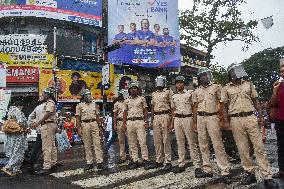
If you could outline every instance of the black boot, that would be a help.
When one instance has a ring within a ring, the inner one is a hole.
[[[264,184],[267,188],[272,189],[278,189],[279,187],[278,183],[277,183],[272,179],[265,179],[264,182]]]
[[[164,167],[163,166],[163,171],[170,171],[172,168],[172,164],[170,163],[166,163]]]
[[[200,176],[203,172],[201,168],[196,168],[195,171],[195,177],[197,178],[201,177]]]
[[[155,168],[158,168],[163,167],[163,163],[157,163],[156,161],[155,166]]]
[[[257,181],[255,176],[256,175],[248,172],[246,172],[246,173],[243,179],[242,179],[240,184],[243,185],[249,185],[253,183],[256,183]]]
[[[223,177],[222,175],[220,179],[221,181],[222,182],[228,185],[232,184],[232,180],[230,175],[223,175]]]
[[[93,169],[93,164],[87,164],[84,169],[84,171],[87,171]]]
[[[200,172],[200,173],[196,175],[196,178],[202,178],[213,177],[213,173],[211,172],[212,173],[207,173],[203,171]]]
[[[105,168],[103,163],[97,163],[97,169],[102,170],[106,169]]]
[[[128,165],[129,169],[134,169],[139,168],[139,165],[138,161],[134,162],[135,161],[131,160]]]
[[[153,164],[149,161],[148,160],[144,160],[143,162],[144,166],[144,169],[147,170],[156,168],[155,164]]]
[[[175,174],[184,172],[185,170],[185,166],[181,166],[183,167],[179,167],[176,169],[174,171]]]
[[[49,169],[42,169],[37,172],[35,173],[38,175],[43,176],[47,175],[51,173],[51,170]]]

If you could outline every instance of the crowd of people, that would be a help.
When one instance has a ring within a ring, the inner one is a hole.
[[[120,162],[127,161],[127,146],[129,145],[130,159],[128,163],[129,170],[140,167],[138,150],[140,149],[143,162],[143,166],[145,170],[161,167],[165,171],[172,171],[172,161],[170,135],[174,129],[178,148],[178,168],[173,170],[176,174],[185,171],[185,152],[187,143],[193,165],[196,178],[213,177],[213,171],[210,159],[209,141],[211,140],[216,158],[217,165],[221,172],[220,180],[227,184],[232,184],[231,167],[223,143],[221,129],[231,130],[240,156],[242,166],[245,173],[241,181],[241,185],[248,185],[256,182],[255,167],[250,155],[250,146],[252,146],[256,160],[264,179],[264,185],[270,188],[279,188],[273,178],[284,178],[284,155],[282,146],[283,142],[284,104],[283,80],[284,76],[284,65],[280,65],[280,74],[281,80],[275,83],[271,100],[271,104],[277,108],[275,119],[278,142],[278,156],[279,172],[273,175],[268,160],[261,133],[260,126],[264,126],[264,117],[261,108],[258,94],[252,82],[245,78],[249,77],[241,65],[232,64],[228,69],[229,83],[224,87],[213,83],[212,72],[206,68],[200,68],[198,72],[198,88],[193,91],[185,89],[185,79],[182,75],[175,78],[176,94],[166,87],[166,80],[164,76],[157,77],[155,81],[156,91],[152,92],[150,124],[148,117],[148,107],[145,99],[141,94],[141,90],[138,83],[132,81],[128,87],[129,96],[125,99],[123,93],[119,93],[113,109],[113,128],[116,135],[111,134],[110,143],[117,137],[119,142],[119,150]],[[43,89],[42,99],[43,103],[36,108],[27,121],[21,110],[22,104],[15,104],[8,110],[8,119],[15,119],[26,131],[16,134],[7,134],[6,154],[9,159],[2,171],[11,175],[19,173],[26,145],[25,133],[32,129],[39,129],[43,155],[43,168],[36,173],[42,176],[51,173],[59,164],[57,160],[57,150],[55,144],[55,135],[57,130],[54,92],[52,88]],[[101,121],[98,105],[93,101],[91,91],[85,88],[81,94],[81,101],[76,107],[76,125],[69,120],[63,124],[67,132],[67,136],[70,141],[71,137],[70,131],[76,126],[79,136],[83,138],[86,163],[84,170],[87,171],[94,168],[94,161],[93,150],[95,154],[96,169],[106,169],[104,162],[104,150],[101,143]],[[156,158],[154,163],[150,161],[146,134],[147,128],[153,128],[153,135]],[[33,155],[30,159],[36,159]],[[106,149],[110,148],[108,144]]]

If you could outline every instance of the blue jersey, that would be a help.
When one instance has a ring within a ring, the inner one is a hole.
[[[158,35],[155,35],[155,40],[159,43],[163,42],[163,40],[162,36]]]
[[[138,38],[138,34],[135,30],[135,32],[128,33],[127,35],[127,39],[130,40],[135,40],[133,39]]]
[[[149,42],[150,39],[154,39],[154,33],[150,31],[146,31],[140,30],[137,32],[138,39],[141,40],[148,40]]]
[[[171,36],[166,36],[164,35],[162,36],[163,42],[174,42],[174,38]]]
[[[117,40],[123,40],[127,39],[127,34],[125,33],[118,33],[120,34],[116,34],[114,39]]]

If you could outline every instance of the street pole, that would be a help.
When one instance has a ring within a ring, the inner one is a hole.
[[[54,39],[53,43],[54,47],[53,45],[53,55],[54,59],[53,64],[53,72],[52,70],[53,75],[53,79],[55,91],[55,98],[57,102],[58,98],[57,85],[57,81],[56,72],[57,62],[56,47],[57,47],[56,40],[57,29],[55,26],[53,29],[53,41]]]

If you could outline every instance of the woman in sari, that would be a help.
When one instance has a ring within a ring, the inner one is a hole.
[[[24,132],[20,133],[16,133],[12,134],[6,133],[5,150],[6,155],[8,158],[8,160],[5,166],[1,170],[10,176],[14,176],[20,173],[21,173],[21,168],[24,158],[25,151],[27,148],[27,141],[26,134],[27,133]],[[9,109],[7,114],[8,120],[11,119],[15,119],[18,124],[26,130],[27,128],[27,120],[23,112],[22,113],[23,103],[18,101],[17,100]]]

